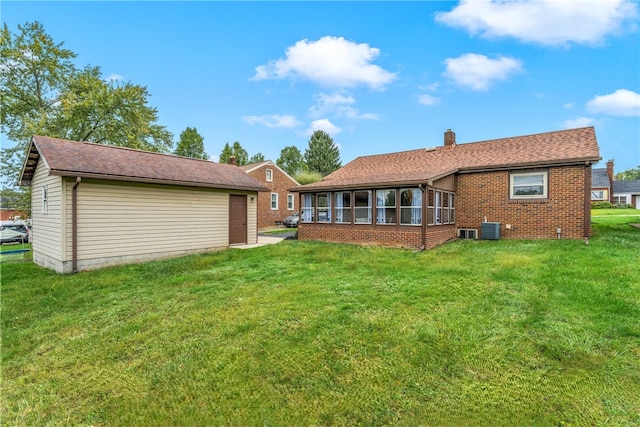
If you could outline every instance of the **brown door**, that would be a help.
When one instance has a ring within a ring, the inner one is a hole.
[[[242,244],[247,243],[247,203],[245,195],[230,195],[229,214],[229,244]]]

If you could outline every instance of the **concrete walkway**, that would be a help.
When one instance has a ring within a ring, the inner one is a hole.
[[[270,234],[259,232],[258,237],[258,241],[256,244],[238,245],[234,245],[229,248],[244,249],[248,249],[278,243],[287,238],[295,235],[296,231],[290,231],[292,232]]]

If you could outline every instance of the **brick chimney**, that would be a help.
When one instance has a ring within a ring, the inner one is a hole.
[[[237,160],[235,156],[231,156],[229,159],[229,164],[232,165],[237,166]]]
[[[606,165],[606,171],[609,181],[610,185],[609,192],[609,202],[613,203],[613,189],[614,183],[613,185],[614,179],[614,162],[613,160],[609,160]]]
[[[455,131],[454,133],[451,129],[447,129],[447,130],[444,134],[444,146],[447,147],[454,147],[456,144]]]

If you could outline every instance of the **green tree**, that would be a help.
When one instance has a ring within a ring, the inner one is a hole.
[[[258,153],[254,155],[248,160],[248,164],[260,163],[265,161],[265,158],[263,154],[262,153]]]
[[[312,171],[316,171],[325,176],[338,169],[341,165],[339,151],[332,138],[325,132],[321,130],[317,130],[311,136],[308,143],[308,147],[305,151],[304,158],[308,169]]]
[[[302,154],[298,148],[294,146],[286,146],[281,151],[280,156],[276,162],[276,164],[291,176],[296,175],[303,171],[305,166],[304,161]]]
[[[231,145],[228,144],[230,143],[226,143],[219,157],[219,163],[229,163],[230,158],[235,155],[236,161],[238,166],[246,165],[248,162],[248,153],[241,145],[237,140]]]
[[[185,157],[207,160],[209,157],[204,149],[204,138],[198,133],[196,128],[187,127],[180,135],[180,139],[174,154]]]
[[[620,172],[616,173],[615,176],[616,180],[631,180],[640,179],[640,166]]]
[[[171,133],[157,123],[157,109],[147,106],[148,94],[146,88],[129,83],[108,82],[102,79],[99,67],[87,67],[81,70],[76,69],[71,61],[77,54],[53,42],[39,22],[18,26],[19,34],[13,35],[5,24],[0,34],[0,52],[2,59],[0,70],[1,119],[0,129],[14,145],[10,147],[3,147],[0,157],[3,169],[4,184],[12,186],[16,184],[31,136],[35,134],[164,152],[169,152],[173,144]]]

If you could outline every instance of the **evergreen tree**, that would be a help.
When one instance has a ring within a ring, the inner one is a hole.
[[[280,156],[276,162],[277,165],[281,168],[288,174],[293,177],[303,171],[305,166],[303,157],[300,151],[297,147],[293,146],[286,146],[281,151]]]
[[[196,128],[187,127],[180,135],[180,139],[174,154],[185,157],[190,157],[190,158],[207,160],[209,157],[204,149],[203,137],[198,133]]]
[[[308,169],[312,171],[316,171],[325,176],[341,167],[339,151],[332,138],[326,132],[318,130],[314,132],[309,140],[308,147],[305,151],[304,158]]]

